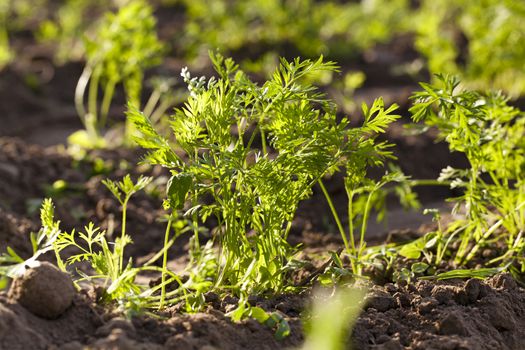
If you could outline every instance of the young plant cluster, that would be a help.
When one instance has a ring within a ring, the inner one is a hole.
[[[338,253],[333,252],[329,263],[306,280],[332,285],[344,279],[371,278],[379,270],[384,280],[409,281],[418,278],[486,277],[502,271],[511,272],[519,282],[525,283],[525,119],[522,111],[510,105],[503,93],[483,93],[464,89],[457,78],[437,74],[433,84],[421,84],[423,91],[413,94],[412,118],[421,130],[436,129],[451,151],[462,153],[469,164],[465,169],[445,168],[438,179],[411,180],[394,164],[378,181],[368,177],[367,169],[393,159],[391,145],[376,139],[399,116],[380,99],[362,107],[363,120],[359,127],[352,127],[348,118],[336,114],[336,106],[311,84],[338,71],[335,63],[322,60],[281,59],[279,68],[262,84],[252,81],[233,60],[211,53],[216,77],[193,77],[186,68],[180,73],[188,88],[188,100],[169,117],[164,114],[176,101],[169,78],[152,79],[153,91],[143,107],[141,103],[145,70],[159,63],[164,49],[156,34],[152,7],[145,0],[115,1],[116,12],[108,12],[84,41],[86,63],[75,92],[75,104],[86,130],[74,134],[69,141],[87,148],[108,146],[102,134],[108,126],[109,110],[120,86],[129,105],[122,144],[129,144],[132,138],[147,151],[144,162],[168,168],[170,176],[165,191],[166,228],[162,249],[139,267],[125,257],[126,247],[133,242],[127,230],[127,209],[131,196],[150,185],[152,178],[139,177],[135,183],[128,174],[120,181],[102,181],[122,207],[121,234],[113,240],[92,222],[81,230],[63,231],[55,218],[52,200],[44,200],[41,210],[42,230],[31,235],[32,255],[24,259],[10,248],[0,258],[0,276],[16,277],[47,253],[54,254],[58,268],[75,273],[77,288],[89,282],[104,287],[103,300],[116,302],[126,311],[163,308],[183,301],[187,312],[197,311],[204,305],[206,292],[229,293],[239,297],[239,307],[229,314],[235,320],[250,316],[273,328],[281,338],[290,332],[282,316],[248,304],[248,296],[296,290],[289,277],[297,265],[295,259],[298,249],[287,242],[299,203],[311,196],[315,186],[321,188],[344,245]],[[355,3],[300,1],[231,2],[215,1],[183,1],[189,16],[181,44],[190,55],[219,42],[230,52],[263,43],[273,46],[288,42],[307,57],[326,52],[333,56],[348,56],[348,47],[339,44],[350,39],[354,48],[364,49],[390,37],[389,27],[400,33],[415,32],[417,49],[427,57],[430,71],[447,71],[459,74],[468,86],[499,87],[516,96],[525,89],[521,65],[524,56],[520,23],[525,15],[525,6],[516,2],[421,1],[416,10],[406,1],[366,1]],[[385,215],[387,194],[395,193],[406,208],[420,208],[413,186],[446,185],[458,193],[452,213],[455,219],[444,220],[442,214],[432,208],[436,229],[408,243],[367,247],[366,237],[369,219],[375,211],[380,219]],[[71,47],[77,43],[69,40],[81,29],[81,14],[93,7],[109,7],[101,1],[70,0],[58,15],[62,28],[46,21],[41,29],[42,36],[59,38]],[[14,56],[9,47],[7,19],[10,13],[30,14],[23,0],[15,8],[12,2],[0,5],[0,67]],[[345,228],[323,179],[338,172],[343,172],[348,221]],[[169,250],[183,233],[190,233],[189,262],[183,273],[168,270]],[[144,273],[161,275],[159,281],[149,286],[138,285],[136,277]],[[330,318],[353,293],[335,299],[324,318]],[[415,27],[404,25],[401,20],[407,14],[417,13]],[[313,333],[310,348],[322,343],[322,334]],[[292,25],[288,23],[290,11],[301,19]],[[333,338],[342,338],[344,327],[336,327]],[[346,319],[354,318],[355,310],[346,309]],[[312,41],[311,27],[322,34]],[[157,127],[163,118],[170,131]],[[373,20],[363,22],[361,14],[369,14]],[[514,84],[506,85],[509,76],[515,77]],[[486,45],[495,48],[488,57]]]
[[[452,76],[438,75],[439,83],[434,85],[422,83],[423,91],[413,94],[414,104],[410,110],[414,122],[424,121],[423,127],[417,127],[422,131],[435,127],[439,133],[439,139],[448,143],[451,152],[461,152],[469,163],[466,169],[457,169],[447,166],[436,181],[400,179],[406,188],[421,184],[446,185],[461,194],[448,200],[455,203],[452,213],[454,219],[448,219],[444,224],[441,212],[432,208],[425,211],[433,215],[438,228],[420,238],[402,245],[390,244],[370,248],[350,255],[353,273],[359,275],[365,271],[356,269],[354,259],[369,270],[380,271],[380,280],[388,279],[409,281],[417,277],[438,279],[475,277],[482,278],[504,271],[512,273],[517,280],[522,282],[525,270],[523,262],[525,217],[524,177],[525,171],[525,119],[522,111],[508,104],[508,99],[500,93],[485,94],[461,88],[459,80]],[[329,268],[322,278],[329,282],[344,276],[343,264],[338,257],[334,257],[334,267]],[[381,181],[375,184],[376,188],[383,186]],[[368,209],[366,205],[362,212],[366,215]],[[349,200],[349,211],[353,204]]]
[[[77,288],[89,282],[103,287],[102,300],[117,303],[127,314],[183,303],[187,312],[199,311],[205,305],[207,292],[231,294],[239,298],[238,307],[228,313],[233,320],[251,317],[274,329],[278,338],[285,337],[291,331],[283,316],[249,304],[248,297],[297,290],[298,285],[290,283],[290,273],[297,267],[296,250],[287,240],[299,203],[310,196],[315,185],[320,187],[334,216],[344,247],[306,281],[329,285],[365,278],[377,278],[377,271],[383,274],[382,281],[411,281],[417,278],[436,279],[475,277],[484,278],[502,271],[509,271],[522,283],[525,272],[524,250],[525,208],[525,118],[520,110],[511,106],[501,93],[483,93],[462,89],[458,80],[450,76],[438,76],[440,84],[422,84],[423,90],[413,95],[412,117],[422,131],[432,128],[439,130],[439,139],[447,142],[451,151],[463,153],[469,165],[464,169],[445,168],[437,180],[411,180],[393,164],[381,179],[372,181],[367,175],[367,169],[393,158],[390,144],[375,140],[398,116],[393,113],[396,107],[385,108],[380,98],[370,106],[362,105],[363,119],[360,127],[351,127],[348,118],[336,117],[336,106],[308,82],[311,75],[338,69],[333,62],[283,59],[270,80],[262,84],[255,83],[231,60],[217,54],[210,54],[218,76],[195,78],[184,68],[181,74],[189,89],[189,99],[169,117],[170,136],[157,131],[147,113],[142,112],[132,100],[128,106],[128,120],[136,129],[135,142],[148,151],[143,161],[168,168],[170,173],[164,200],[167,220],[163,248],[140,267],[125,259],[125,249],[132,241],[127,231],[127,207],[131,197],[151,184],[152,178],[140,177],[134,183],[128,174],[120,181],[102,181],[122,207],[121,234],[111,243],[106,233],[90,223],[82,230],[62,231],[55,217],[52,200],[45,200],[41,210],[42,229],[31,237],[33,255],[25,260],[10,248],[0,258],[0,274],[11,278],[21,274],[45,253],[53,253],[58,267],[64,271],[75,271]],[[386,198],[389,193],[396,193],[404,206],[416,208],[420,206],[412,187],[423,185],[446,185],[458,192],[453,213],[459,217],[444,224],[438,210],[431,210],[438,228],[408,243],[368,247],[366,242],[367,224],[373,212],[384,215]],[[344,186],[347,196],[348,225],[345,229],[322,179],[337,172],[344,172]],[[183,233],[190,233],[189,263],[183,272],[168,270],[169,249]],[[317,310],[311,322],[330,316],[344,303],[344,298],[363,298],[355,291],[342,294],[331,301],[327,314]],[[161,275],[158,281],[148,286],[137,284],[136,277],[144,273]],[[334,324],[334,341],[340,345],[346,328]],[[307,343],[311,347],[324,342],[314,328]],[[345,321],[355,318],[357,308],[344,308]],[[498,252],[487,258],[485,252],[495,248]]]
[[[468,169],[456,169],[449,167],[443,169],[439,180],[450,182],[451,188],[460,189],[462,194],[458,197],[450,200],[456,202],[453,213],[462,213],[464,218],[451,225],[446,236],[440,232],[433,236],[431,242],[427,239],[427,247],[436,247],[440,252],[431,263],[439,264],[446,249],[455,266],[468,266],[472,261],[479,260],[484,249],[499,242],[505,245],[504,253],[487,262],[487,266],[494,266],[509,270],[517,276],[525,271],[523,261],[525,218],[525,120],[520,110],[509,105],[506,98],[500,93],[485,94],[461,89],[456,78],[448,76],[437,76],[441,84],[435,85],[421,84],[424,90],[413,95],[415,103],[411,110],[415,122],[424,121],[428,127],[436,127],[439,131],[439,137],[447,142],[451,151],[464,153],[469,165]],[[449,248],[450,242],[457,242],[455,251]]]
[[[350,127],[348,118],[337,119],[335,105],[308,83],[310,76],[323,71],[336,71],[336,66],[331,62],[304,60],[283,61],[270,80],[261,85],[250,80],[233,61],[218,54],[211,54],[218,77],[194,79],[186,69],[181,72],[190,92],[187,102],[169,118],[172,134],[164,137],[154,127],[149,117],[130,100],[128,118],[138,132],[136,142],[148,151],[144,161],[168,168],[171,173],[163,206],[168,212],[164,247],[144,265],[136,267],[124,259],[125,247],[132,242],[126,226],[127,205],[132,195],[148,185],[152,179],[141,177],[134,183],[128,175],[121,182],[103,181],[122,206],[122,234],[110,243],[105,232],[91,224],[79,231],[63,232],[54,218],[52,201],[46,200],[42,208],[42,230],[32,238],[34,254],[29,260],[22,259],[11,249],[3,256],[4,274],[13,277],[44,253],[54,252],[59,267],[65,271],[77,266],[78,285],[87,281],[102,281],[106,299],[118,301],[124,309],[162,308],[183,301],[187,311],[196,311],[203,305],[205,292],[232,293],[240,298],[239,307],[230,314],[234,320],[249,316],[276,327],[282,336],[287,332],[286,323],[279,314],[269,314],[247,303],[248,295],[280,292],[294,288],[288,277],[294,266],[295,247],[290,246],[287,239],[299,203],[311,195],[313,186],[319,183],[323,189],[322,177],[346,169],[348,186],[371,185],[366,177],[367,167],[377,165],[391,156],[387,143],[374,140],[399,116],[392,114],[395,107],[385,108],[381,99],[375,101],[370,109],[363,104],[364,121],[361,127]],[[189,250],[190,261],[183,275],[167,270],[168,250],[181,234],[189,231],[193,233]],[[155,271],[161,275],[160,283],[151,287],[141,286],[134,282],[138,273]],[[365,247],[363,238],[358,246],[343,234],[347,250],[354,250],[358,260]],[[94,274],[87,273],[78,265],[86,260]],[[211,236],[205,235],[209,221],[215,223]],[[63,258],[66,247],[68,252],[77,248],[78,253]],[[161,259],[161,266],[154,265]]]
[[[311,194],[313,186],[325,176],[345,167],[357,178],[364,178],[367,166],[380,164],[382,159],[390,155],[385,144],[373,141],[397,116],[391,114],[394,108],[384,109],[382,101],[378,99],[370,111],[365,108],[366,120],[361,128],[349,128],[347,119],[336,120],[335,107],[311,86],[303,82],[306,77],[319,71],[336,69],[332,62],[295,60],[291,62],[283,60],[271,79],[261,86],[249,80],[231,59],[225,59],[219,55],[211,55],[219,78],[192,78],[185,69],[182,74],[192,94],[184,106],[177,110],[171,121],[174,143],[156,132],[147,117],[131,106],[128,116],[142,135],[136,139],[137,143],[150,151],[146,158],[151,163],[168,167],[172,173],[167,192],[166,208],[174,212],[181,210],[193,222],[195,248],[199,249],[199,226],[214,216],[217,226],[213,239],[219,245],[216,260],[217,271],[210,278],[212,288],[229,290],[238,295],[282,291],[287,287],[286,276],[294,250],[286,241],[299,202]]]

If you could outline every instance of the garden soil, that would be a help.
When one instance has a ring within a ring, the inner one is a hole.
[[[75,79],[80,74],[81,65],[76,63],[57,68],[37,54],[30,59],[51,70],[39,70],[36,86],[27,83],[28,73],[16,66],[0,72],[0,249],[12,248],[24,258],[30,255],[29,233],[39,229],[38,207],[44,197],[53,195],[56,206],[56,215],[64,229],[79,228],[91,221],[110,232],[119,232],[120,208],[109,192],[99,183],[102,178],[120,179],[124,174],[156,176],[160,184],[168,179],[166,172],[160,168],[135,165],[142,154],[133,150],[108,151],[97,154],[105,162],[73,160],[64,150],[67,135],[81,127],[72,104]],[[300,347],[304,339],[301,319],[312,297],[308,291],[298,295],[280,295],[272,298],[252,297],[250,302],[269,311],[281,313],[290,324],[291,334],[283,340],[276,340],[272,330],[251,319],[237,324],[224,315],[235,307],[236,298],[206,295],[207,309],[196,315],[182,315],[180,304],[154,317],[145,315],[123,315],[99,303],[100,293],[95,287],[87,287],[74,295],[72,305],[54,320],[34,315],[5,292],[0,292],[0,349],[290,349]],[[507,275],[498,275],[487,280],[421,281],[406,285],[389,284],[370,287],[363,310],[352,331],[347,331],[354,350],[367,349],[395,350],[400,349],[525,349],[525,291]],[[310,262],[297,276],[299,283],[309,279],[323,262],[318,256],[330,250],[335,251],[342,246],[321,193],[316,189],[311,199],[302,203],[290,236],[290,244],[303,244],[302,258]],[[406,137],[402,121],[390,128],[386,137],[394,143],[400,166],[415,178],[436,178],[443,165],[460,166],[465,160],[448,152],[444,145],[434,143],[434,136]],[[161,248],[163,231],[161,198],[138,193],[130,203],[128,228],[134,242],[126,252],[137,263],[145,261]],[[406,95],[417,87],[412,80],[395,78],[385,80],[385,74],[369,69],[367,85],[356,94],[362,101],[381,94],[392,101],[404,100],[400,112],[406,115]],[[396,234],[416,236],[423,231],[416,228],[430,220],[419,215],[407,214],[392,206],[389,226],[373,226],[371,238],[378,242]],[[447,188],[433,187],[419,192],[425,207],[433,207],[451,194]],[[187,239],[182,237],[171,249],[169,266],[176,270],[186,261]],[[346,200],[340,179],[334,178],[326,183],[344,220]],[[50,185],[61,179],[68,185],[63,190]],[[43,258],[52,262],[52,255]],[[384,64],[377,61],[376,69]],[[112,114],[123,114],[119,109]]]
[[[197,315],[182,315],[177,306],[157,317],[137,316],[128,320],[110,309],[96,304],[97,294],[93,289],[78,292],[71,307],[57,319],[49,320],[36,316],[4,294],[0,295],[0,349],[151,349],[274,349],[299,347],[303,340],[301,315],[311,299],[308,293],[297,296],[285,295],[269,300],[254,298],[251,302],[268,310],[282,313],[290,324],[292,334],[283,341],[276,340],[272,330],[251,320],[234,325],[224,314],[235,306],[235,298],[220,299],[213,295],[207,296],[208,310]],[[525,329],[525,292],[508,275],[500,275],[483,282],[475,280],[442,282],[422,281],[406,286],[388,284],[372,288],[353,331],[353,349],[522,349]],[[90,164],[77,164],[59,149],[29,144],[22,139],[2,137],[0,143],[0,191],[2,202],[0,209],[0,248],[13,247],[22,257],[31,253],[27,234],[38,229],[38,213],[29,211],[32,202],[27,199],[38,199],[46,195],[46,185],[63,178],[80,192],[57,198],[57,216],[67,226],[78,225],[78,220],[93,219],[108,227],[109,216],[118,221],[118,206],[99,183],[101,176],[87,177]],[[160,212],[160,200],[138,195],[130,207],[135,244],[130,247],[130,255],[139,261],[160,248],[153,237],[162,235],[162,225],[154,220]],[[313,255],[329,249],[336,250],[341,243],[337,235],[321,230],[322,225],[311,219],[315,208],[313,200],[305,206],[295,222],[291,242],[305,244],[304,256]],[[124,159],[131,165],[139,155],[110,153],[103,156],[107,159]],[[156,169],[129,166],[135,176],[141,173],[160,175]],[[183,258],[187,247],[183,242],[172,251],[174,257]],[[106,176],[117,178],[125,171],[117,167]],[[302,275],[308,277],[316,268],[306,268]],[[85,213],[79,217],[72,214],[76,211]],[[332,192],[337,193],[337,188],[333,185]]]
[[[0,295],[0,349],[7,349],[246,349],[291,349],[299,347],[303,340],[300,317],[309,299],[308,295],[285,295],[269,300],[254,297],[251,302],[268,310],[280,312],[290,324],[291,334],[283,340],[276,340],[272,330],[251,319],[235,324],[224,313],[234,307],[236,300],[232,298],[219,299],[215,296],[208,296],[208,309],[204,312],[192,315],[181,315],[176,307],[166,311],[156,317],[138,316],[127,319],[95,303],[96,293],[84,290],[76,295],[70,308],[57,319],[50,320],[36,316],[17,303],[13,303],[4,293]],[[477,280],[437,282],[424,281],[402,286],[389,284],[381,287],[375,285],[368,294],[363,305],[363,310],[352,332],[347,348],[360,349],[466,350],[523,349],[523,339],[525,335],[525,290],[519,287],[509,275],[497,275],[483,282]]]

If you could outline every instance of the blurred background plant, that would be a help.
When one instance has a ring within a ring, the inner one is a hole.
[[[431,81],[434,73],[456,74],[468,88],[500,89],[513,98],[518,98],[525,90],[525,73],[522,66],[525,56],[525,30],[521,24],[525,19],[525,3],[508,0],[456,1],[363,0],[350,2],[302,0],[235,1],[223,0],[92,0],[5,0],[0,5],[0,69],[10,62],[16,67],[31,62],[23,57],[40,55],[25,49],[25,43],[31,38],[52,57],[54,64],[59,65],[72,61],[85,63],[85,68],[79,81],[76,97],[76,107],[86,130],[72,138],[72,142],[87,147],[108,147],[107,141],[101,138],[102,130],[110,126],[106,123],[113,98],[123,96],[118,120],[123,120],[124,101],[129,98],[139,105],[150,102],[145,112],[155,113],[153,120],[161,120],[167,109],[182,101],[180,92],[181,82],[170,82],[168,90],[166,84],[148,83],[152,68],[171,66],[174,62],[171,56],[189,63],[193,70],[202,71],[211,69],[207,54],[210,49],[234,58],[246,72],[255,73],[262,79],[269,78],[280,57],[291,59],[298,56],[313,59],[322,55],[341,64],[345,80],[333,79],[333,72],[324,72],[310,78],[318,85],[324,86],[345,112],[353,112],[357,109],[353,97],[356,91],[369,82],[367,74],[374,75],[374,70],[365,66],[372,61],[394,77],[401,75],[415,83],[422,80]],[[129,145],[130,124],[126,124],[122,133],[113,133],[108,137]],[[161,80],[166,74],[161,70]]]
[[[155,29],[156,21],[152,14],[152,8],[145,2],[141,0],[134,0],[119,9],[117,13],[107,13],[92,38],[86,37],[85,42],[87,63],[78,82],[75,94],[75,104],[79,115],[85,127],[85,132],[72,134],[72,142],[78,143],[78,138],[83,138],[95,147],[104,146],[104,141],[100,135],[100,130],[106,127],[109,110],[117,84],[123,83],[126,100],[140,107],[140,99],[145,69],[161,62],[163,48],[157,37]],[[131,126],[127,122],[123,138],[125,143],[131,131]],[[99,89],[103,91],[103,96],[101,102],[98,97]],[[87,90],[87,109],[84,105],[84,98]]]
[[[472,88],[502,90],[513,97],[517,97],[525,92],[525,71],[522,66],[525,59],[525,28],[522,24],[525,20],[525,2],[508,0],[499,1],[495,0],[470,1],[466,0],[454,1],[456,0],[435,1],[427,0],[421,2],[420,8],[416,10],[415,45],[419,52],[424,55],[428,63],[428,70],[433,73],[444,73],[458,75],[463,83]]]
[[[207,1],[181,0],[187,11],[184,36],[175,45],[183,47],[190,57],[205,56],[208,50],[219,48],[224,52],[234,53],[246,49],[256,57],[272,48],[277,50],[279,55],[298,55],[308,58],[324,55],[337,60],[350,57],[378,42],[384,42],[391,38],[392,34],[403,30],[406,22],[405,18],[409,1],[403,0],[388,1],[388,5],[381,1],[340,2],[332,1],[292,0],[280,1],[276,0],[232,1],[219,0]]]

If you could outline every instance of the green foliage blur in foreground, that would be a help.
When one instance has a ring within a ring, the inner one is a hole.
[[[309,316],[305,320],[305,330],[306,338],[301,350],[312,350],[323,349],[338,350],[349,349],[347,342],[351,330],[359,315],[365,295],[365,291],[355,288],[341,287],[332,291],[327,289],[321,289],[314,292],[313,301],[313,306]]]

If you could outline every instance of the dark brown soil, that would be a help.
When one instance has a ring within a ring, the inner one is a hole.
[[[290,295],[268,300],[255,299],[251,302],[268,310],[276,310],[285,316],[291,327],[291,335],[283,341],[275,340],[272,330],[251,319],[235,325],[224,313],[236,300],[231,298],[211,303],[207,312],[191,315],[181,315],[176,310],[164,312],[159,319],[140,315],[129,320],[93,303],[89,293],[83,292],[75,296],[72,306],[57,320],[47,320],[34,315],[19,304],[10,302],[4,295],[0,295],[0,344],[2,349],[47,349],[57,347],[61,349],[82,349],[87,346],[91,349],[283,349],[300,346],[303,339],[300,317],[308,295]],[[444,350],[523,349],[525,290],[519,287],[509,275],[498,275],[483,282],[476,279],[434,282],[422,281],[403,286],[390,284],[372,287],[366,299],[364,308],[353,331],[353,349],[437,349]]]
[[[380,288],[376,287],[354,329],[354,343],[356,349],[405,349],[422,350],[430,349],[443,350],[524,349],[525,321],[523,317],[525,310],[525,290],[518,286],[510,275],[502,274],[488,279],[484,282],[474,279],[463,281],[442,281],[438,282],[422,281],[403,287],[388,285]]]
[[[3,253],[8,246],[23,255],[29,254],[31,251],[31,245],[28,239],[30,232],[37,230],[37,225],[30,220],[23,218],[16,214],[8,210],[4,209],[0,205],[0,248]]]
[[[144,316],[128,319],[95,305],[87,294],[84,292],[75,296],[73,304],[62,316],[54,320],[48,320],[36,316],[17,303],[10,302],[5,295],[0,295],[0,349],[85,349],[86,345],[90,349],[279,349],[299,345],[303,339],[298,317],[288,317],[293,334],[282,341],[276,340],[271,329],[253,320],[248,320],[236,325],[219,310],[211,309],[207,312],[190,315],[166,312],[159,319]]]

